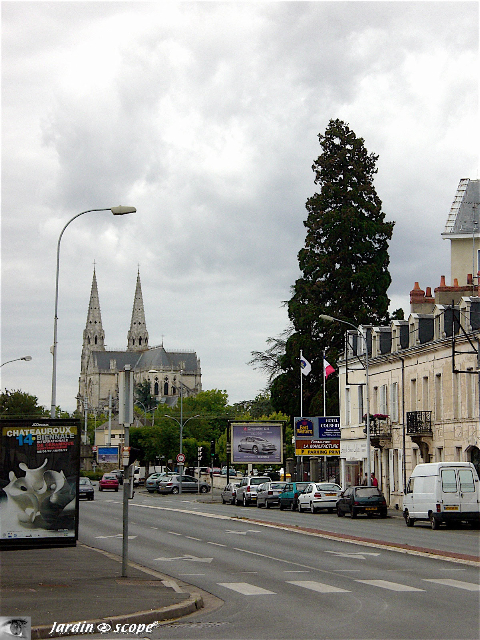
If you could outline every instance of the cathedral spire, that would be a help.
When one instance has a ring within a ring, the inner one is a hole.
[[[86,327],[83,333],[82,366],[82,371],[90,351],[105,351],[105,335],[103,330],[95,268],[94,269],[89,305],[87,315]]]
[[[136,288],[132,313],[131,324],[127,337],[128,341],[127,351],[145,351],[148,347],[148,333],[146,327],[144,307],[139,270],[137,276]]]

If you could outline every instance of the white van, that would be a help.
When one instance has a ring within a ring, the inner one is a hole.
[[[437,529],[441,523],[448,524],[452,522],[467,522],[477,527],[480,523],[480,484],[477,472],[473,464],[469,462],[441,462],[420,464],[415,467],[408,482],[403,502],[403,514],[407,526],[412,527],[416,520],[426,520],[430,521],[432,529]]]

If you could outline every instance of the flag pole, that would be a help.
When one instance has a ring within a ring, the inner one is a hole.
[[[302,350],[300,350],[300,417],[303,417],[303,376],[301,362],[302,364],[303,355]]]
[[[326,377],[325,356],[325,352],[323,349],[322,353],[322,357],[323,363],[322,361],[323,379],[323,412],[324,418],[326,415]]]

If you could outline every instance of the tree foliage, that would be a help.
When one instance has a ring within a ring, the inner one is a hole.
[[[155,397],[151,393],[151,388],[149,380],[144,380],[143,382],[136,384],[134,390],[135,402],[139,404],[139,406],[143,406],[145,412],[152,411],[150,410],[155,409],[157,403]]]
[[[312,366],[311,373],[303,379],[303,415],[321,415],[323,411],[323,351],[334,368],[342,350],[345,325],[326,322],[319,318],[321,314],[329,315],[357,326],[361,324],[381,324],[387,322],[389,301],[387,292],[390,282],[388,245],[395,224],[387,221],[373,183],[378,156],[367,151],[362,138],[357,137],[347,124],[339,120],[330,120],[324,135],[318,134],[322,152],[312,166],[320,190],[306,201],[308,215],[304,224],[307,230],[305,244],[298,254],[299,267],[302,273],[292,288],[292,296],[288,303],[288,314],[294,330],[286,342],[284,354],[278,359],[282,372],[272,381],[272,404],[291,416],[300,414],[300,378],[299,355],[301,350]],[[331,375],[327,382],[327,414],[338,414],[337,378]]]
[[[15,417],[32,416],[47,417],[50,413],[42,406],[38,406],[38,397],[19,390],[15,390],[11,391],[6,389],[0,395],[0,415],[4,418]]]

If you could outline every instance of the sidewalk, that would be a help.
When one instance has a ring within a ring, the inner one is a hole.
[[[202,608],[203,602],[201,595],[191,586],[190,593],[185,591],[172,579],[157,572],[131,563],[128,567],[128,577],[121,578],[122,566],[120,557],[77,543],[77,547],[15,551],[4,551],[0,552],[1,570],[0,599],[2,616],[15,617],[27,616],[31,618],[32,638],[48,638],[63,635],[61,631],[51,633],[53,624],[59,625],[78,622],[89,622],[93,624],[107,623],[114,628],[118,624],[146,624],[181,617]]]

